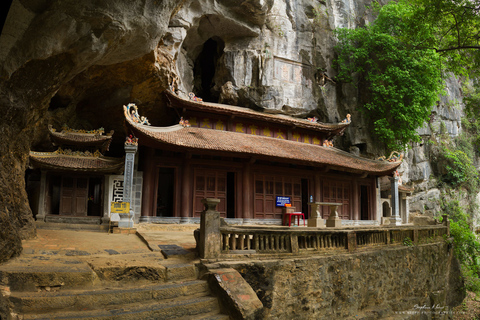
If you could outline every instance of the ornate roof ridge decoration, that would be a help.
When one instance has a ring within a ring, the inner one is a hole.
[[[132,135],[128,135],[130,136],[127,136],[124,144],[127,146],[129,145],[134,146],[138,146],[138,138],[137,138]]]
[[[64,124],[62,127],[62,133],[81,134],[86,134],[101,135],[105,134],[105,129],[102,127],[98,129],[89,130],[81,129],[74,129],[67,126],[69,125]],[[56,132],[56,128],[55,130],[50,124],[49,126],[49,130],[50,128],[52,132]],[[110,135],[112,134],[107,134],[107,136]]]
[[[76,151],[69,149],[63,149],[59,147],[56,151],[50,152],[40,152],[30,151],[31,156],[32,155],[39,156],[46,156],[59,155],[75,157],[82,157],[99,158],[101,157],[107,159],[110,157],[106,157],[98,150],[94,151],[96,152],[91,152],[87,150],[85,151]],[[110,158],[113,159],[117,159],[115,158]]]
[[[397,151],[392,151],[388,158],[385,157],[387,156],[383,156],[376,159],[378,160],[391,162],[402,161],[403,161],[404,154]]]
[[[71,129],[65,126],[62,127],[62,131],[58,131],[54,129],[52,125],[48,125],[50,136],[54,144],[58,146],[67,145],[73,145],[85,147],[95,147],[99,148],[104,153],[109,147],[114,133],[114,129],[105,135],[104,129],[102,128],[95,130],[79,130]]]
[[[153,127],[139,126],[127,118],[127,122],[131,127],[136,136],[150,144],[155,143],[160,147],[178,151],[179,149],[199,151],[218,155],[220,151],[230,156],[249,157],[253,156],[267,160],[318,166],[346,172],[365,173],[376,175],[388,175],[401,165],[401,161],[393,162],[388,162],[358,157],[352,154],[333,147],[327,148],[315,145],[263,136],[243,134],[230,131],[223,131],[192,127],[181,128],[174,131],[163,131]]]
[[[102,153],[98,150],[97,150],[94,152],[93,153],[87,150],[85,151],[74,151],[70,149],[66,149],[59,148],[53,153],[57,154],[60,154],[69,156],[82,157],[93,157],[97,158],[102,156]]]
[[[140,116],[138,112],[138,107],[133,103],[129,103],[126,107],[124,104],[124,113],[134,122],[138,124],[151,126],[148,120],[145,116]]]
[[[329,124],[305,119],[295,118],[291,116],[280,114],[274,114],[252,110],[248,108],[208,102],[198,102],[188,99],[188,100],[181,97],[169,90],[165,90],[164,92],[169,102],[170,107],[176,107],[227,115],[234,115],[252,119],[264,121],[307,129],[323,132],[331,132],[337,135],[341,135],[351,122],[349,118],[339,123],[333,124]]]

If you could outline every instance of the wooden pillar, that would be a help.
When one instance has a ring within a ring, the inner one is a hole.
[[[322,201],[321,196],[321,183],[320,174],[319,172],[315,172],[314,183],[314,202],[320,202]]]
[[[142,203],[142,207],[141,216],[155,216],[155,209],[154,204],[155,182],[156,176],[154,158],[154,149],[150,148],[146,148],[145,153],[143,158],[144,164],[144,177],[143,182]]]
[[[237,172],[235,174],[235,189],[236,187],[235,194],[235,218],[242,218],[244,217],[243,206],[243,186],[242,179],[240,178],[243,174],[243,172],[242,171],[242,175]]]
[[[253,219],[254,217],[252,197],[253,197],[252,178],[251,165],[250,163],[246,163],[244,167],[243,174],[243,205],[244,203],[243,212],[243,218],[246,219]]]
[[[184,218],[189,217],[193,217],[192,208],[192,182],[195,177],[192,176],[191,164],[191,160],[187,157],[184,162],[182,168],[182,172],[181,193],[182,191],[181,200],[182,205],[181,212],[181,217]]]
[[[376,176],[374,179],[372,191],[371,201],[372,205],[372,216],[370,220],[377,220],[378,216],[377,215],[377,206],[378,200],[380,197],[380,191],[378,187],[378,182],[377,184],[378,179]]]
[[[358,186],[358,182],[355,178],[353,181],[352,204],[352,208],[353,220],[360,220],[360,214],[359,210],[360,202],[359,200],[361,195],[360,194]]]
[[[47,184],[47,172],[43,170],[41,170],[40,191],[38,199],[38,209],[36,217],[35,217],[37,221],[41,222],[45,222],[46,214],[47,214],[46,210],[46,206]]]

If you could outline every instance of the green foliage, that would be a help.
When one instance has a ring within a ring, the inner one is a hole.
[[[423,40],[414,29],[410,30],[405,30],[405,37],[418,39],[416,46],[432,48],[437,52],[446,58],[444,62],[447,69],[459,75],[472,75],[473,71],[478,70],[478,64],[480,60],[480,44],[479,40],[480,22],[480,5],[477,0],[452,0],[448,1],[440,0],[399,0],[403,3],[409,5],[415,8],[415,15],[420,18],[418,24],[426,25],[430,32],[423,34]]]
[[[439,158],[439,162],[443,165],[441,180],[455,188],[462,187],[466,188],[471,193],[477,192],[480,184],[479,174],[468,155],[463,151],[458,149],[454,150],[449,149],[445,144],[441,149],[442,152]]]
[[[338,72],[337,80],[345,82],[353,82],[362,89],[364,103],[360,107],[370,121],[376,135],[385,145],[389,150],[404,150],[407,143],[421,140],[415,130],[430,118],[431,108],[437,99],[442,87],[440,56],[433,49],[425,48],[413,48],[411,43],[405,41],[403,30],[411,28],[417,18],[413,16],[416,11],[414,7],[394,2],[390,2],[379,10],[378,18],[374,23],[364,28],[354,29],[337,29],[338,44],[336,48],[339,57],[335,61]],[[428,34],[431,30],[426,26],[418,25],[416,29],[418,35]],[[359,75],[354,79],[353,74]]]
[[[463,265],[461,265],[462,274],[463,274],[465,281],[465,286],[468,291],[471,291],[480,294],[480,279],[477,273],[467,267]]]
[[[413,241],[408,237],[407,237],[403,240],[402,244],[405,246],[407,246],[412,247],[413,245]]]
[[[465,82],[462,88],[464,98],[463,100],[465,104],[465,112],[468,119],[472,119],[476,124],[475,129],[468,123],[461,123],[469,130],[474,129],[478,135],[480,132],[478,123],[476,120],[480,115],[480,84],[478,79],[474,79],[469,82]]]
[[[462,266],[463,273],[466,279],[466,283],[467,289],[471,291],[480,292],[480,281],[479,277],[480,267],[478,263],[480,252],[480,244],[475,235],[470,228],[468,215],[460,205],[457,199],[443,204],[442,209],[443,212],[449,215],[450,219],[450,233],[454,240],[454,251],[457,258],[460,262]]]

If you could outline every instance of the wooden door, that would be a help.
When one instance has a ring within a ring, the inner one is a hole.
[[[227,198],[227,192],[226,188],[227,184],[227,173],[222,171],[214,171],[197,169],[195,170],[194,203],[194,212],[196,217],[199,217],[204,208],[204,206],[201,201],[204,198],[215,198],[220,199],[220,203],[217,205],[217,209],[222,217],[226,218]]]
[[[60,207],[60,215],[83,216],[87,216],[88,179],[84,177],[63,177],[62,180],[61,192]]]
[[[338,214],[341,219],[351,219],[350,201],[351,195],[351,183],[346,181],[333,181],[329,180],[323,182],[323,197],[322,202],[339,203],[343,204],[338,209]],[[330,208],[326,206],[323,206],[323,218],[326,219],[330,216]]]
[[[254,208],[255,218],[260,219],[282,219],[283,207],[276,207],[276,197],[281,196],[290,197],[292,206],[294,206],[297,212],[302,210],[301,178],[270,175],[256,174],[255,177],[255,183]]]

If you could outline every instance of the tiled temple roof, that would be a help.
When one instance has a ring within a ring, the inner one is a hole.
[[[165,94],[169,102],[171,107],[185,108],[192,110],[207,112],[232,116],[237,116],[266,122],[279,124],[312,130],[319,132],[329,133],[331,135],[340,135],[351,123],[345,123],[329,124],[318,122],[311,122],[305,119],[295,118],[287,115],[277,114],[271,114],[252,110],[252,109],[228,105],[206,102],[198,102],[188,99],[181,98],[170,90],[165,90]]]
[[[63,130],[60,132],[56,131],[50,124],[49,126],[49,130],[51,138],[55,145],[61,146],[64,145],[69,145],[83,147],[95,147],[99,148],[103,153],[108,149],[112,139],[113,134],[113,130],[106,135],[101,134],[98,130],[93,130],[89,132],[85,132],[77,130]]]
[[[68,171],[91,172],[113,173],[117,173],[122,171],[124,167],[124,158],[115,158],[100,156],[71,155],[54,152],[36,152],[30,151],[30,162],[33,167],[55,170]]]
[[[261,158],[272,161],[277,161],[315,166],[328,167],[334,170],[361,173],[367,173],[375,175],[390,175],[402,162],[393,162],[373,160],[362,158],[332,147],[324,147],[292,141],[226,131],[189,127],[185,128],[180,125],[165,128],[140,125],[133,122],[130,118],[125,107],[125,118],[141,144],[147,144],[157,147],[170,147],[175,150],[183,149],[187,151],[200,150],[206,152],[214,152],[218,155],[224,154],[232,156]]]

